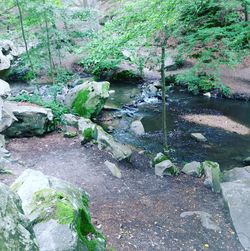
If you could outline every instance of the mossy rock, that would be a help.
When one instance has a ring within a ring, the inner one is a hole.
[[[66,182],[53,177],[43,175],[41,172],[29,169],[27,169],[15,182],[12,186],[12,189],[18,193],[22,200],[22,205],[26,214],[32,222],[39,245],[40,250],[72,250],[100,251],[105,250],[106,244],[104,236],[94,228],[91,222],[91,218],[89,210],[89,199],[87,194],[83,191]]]
[[[65,100],[66,106],[68,106],[73,112],[74,113],[80,116],[87,118],[91,118],[97,116],[103,108],[107,98],[109,97],[109,86],[110,86],[109,82],[97,82],[93,81],[91,82],[87,82],[73,88],[67,95]]]
[[[11,191],[9,187],[1,183],[0,184],[0,217],[1,215],[0,223],[0,251],[26,250],[30,250],[35,251],[39,250],[33,229],[32,228],[31,223],[25,216],[22,208],[21,201],[18,195]]]
[[[205,175],[206,178],[204,182],[205,186],[206,186],[212,189],[212,191],[218,193],[221,191],[220,184],[220,183],[222,179],[222,173],[221,173],[219,164],[215,162],[209,161],[205,161],[202,163],[202,167],[204,171]]]
[[[166,160],[170,160],[169,159],[165,154],[161,153],[157,153],[157,154],[153,160],[153,166],[154,166]]]

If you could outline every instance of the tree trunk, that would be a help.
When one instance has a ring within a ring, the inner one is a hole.
[[[51,72],[52,82],[54,85],[54,74],[53,63],[51,49],[50,39],[49,34],[49,30],[47,16],[46,12],[44,13],[45,23],[46,33],[47,41],[48,57],[49,55],[50,70]],[[43,0],[44,7],[46,4],[46,0]]]
[[[248,16],[248,4],[247,0],[245,0],[243,3],[244,13],[245,17],[245,21],[248,22],[249,21]]]
[[[161,54],[161,76],[162,94],[162,114],[163,132],[163,143],[164,151],[167,151],[168,149],[167,133],[166,116],[166,96],[165,79],[165,49],[164,44],[161,49],[162,49]]]
[[[35,73],[33,65],[31,60],[30,53],[29,53],[27,40],[25,34],[23,22],[23,17],[21,7],[19,1],[20,0],[16,0],[16,4],[18,8],[20,23],[21,28],[22,36],[25,46],[25,48],[28,59],[32,72],[32,75],[36,74]]]

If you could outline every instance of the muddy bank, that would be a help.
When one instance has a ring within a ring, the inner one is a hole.
[[[0,176],[1,181],[8,184],[20,173],[25,166],[29,167],[71,182],[76,185],[82,187],[90,194],[91,210],[96,226],[102,229],[108,240],[109,246],[119,250],[184,250],[211,250],[215,251],[224,250],[230,250],[234,251],[243,250],[232,228],[231,223],[220,196],[213,193],[202,185],[202,180],[182,175],[177,178],[159,178],[154,175],[145,158],[139,155],[133,157],[132,164],[126,163],[118,163],[122,173],[122,179],[114,178],[104,164],[105,159],[115,162],[105,153],[100,151],[94,146],[87,145],[83,148],[78,140],[63,138],[59,133],[54,133],[41,138],[12,139],[8,147],[14,158],[19,159],[23,166],[14,164],[11,168],[16,175],[10,176]],[[213,220],[220,228],[222,232],[215,232],[202,227],[200,219],[194,216],[181,219],[180,214],[186,211],[204,211],[211,214]]]

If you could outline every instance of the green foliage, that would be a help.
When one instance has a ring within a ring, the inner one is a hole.
[[[94,15],[91,10],[67,8],[67,4],[58,0],[2,0],[0,4],[1,9],[0,14],[0,37],[7,38],[11,40],[20,42],[19,36],[22,37],[22,27],[26,38],[26,42],[28,46],[28,52],[24,53],[20,62],[30,70],[26,75],[26,79],[29,80],[41,76],[47,76],[54,83],[54,78],[58,78],[57,69],[62,67],[62,62],[65,55],[68,55],[73,52],[76,47],[76,43],[77,39],[82,38],[88,34],[88,29],[79,28]],[[22,23],[20,23],[20,13],[17,8],[17,2],[19,5],[22,16]],[[76,27],[76,22],[82,23]]]
[[[148,0],[139,0],[133,2],[131,1],[125,2],[121,9],[114,13],[115,17],[111,21],[107,22],[103,28],[96,35],[83,49],[89,53],[87,55],[81,62],[85,69],[96,75],[100,75],[101,72],[110,70],[111,69],[115,69],[124,58],[122,51],[125,49],[133,50],[135,51],[142,46],[146,46],[150,44],[152,37],[158,32],[165,29],[166,25],[171,24],[173,17],[171,13],[175,0],[163,1],[156,0],[152,1]],[[143,62],[141,58],[138,63],[138,64],[141,69]]]
[[[143,64],[149,58],[145,58],[138,60],[132,60],[123,55],[123,51],[127,50],[135,54],[143,47],[148,47],[166,45],[166,38],[175,38],[177,47],[179,64],[183,58],[192,58],[196,64],[195,68],[179,77],[179,81],[184,82],[188,85],[190,90],[196,93],[200,91],[207,91],[211,89],[218,88],[222,89],[224,92],[228,92],[219,80],[219,74],[218,70],[221,65],[234,65],[241,62],[242,58],[249,55],[250,43],[250,27],[249,22],[246,22],[244,17],[249,1],[235,0],[224,1],[210,0],[173,0],[169,1],[151,0],[140,0],[136,1],[123,1],[120,10],[114,12],[112,20],[108,21],[102,29],[96,35],[84,48],[88,52],[85,58],[81,62],[85,69],[95,74],[99,75],[103,72],[116,68],[122,61],[127,60],[137,65],[142,73]],[[157,64],[155,68],[160,68]]]

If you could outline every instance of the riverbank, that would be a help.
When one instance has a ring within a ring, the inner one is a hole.
[[[11,140],[8,147],[14,159],[18,159],[22,165],[14,165],[10,167],[14,174],[9,176],[3,175],[0,178],[2,182],[9,184],[27,167],[42,171],[44,173],[63,179],[83,188],[90,194],[91,210],[96,226],[102,229],[108,240],[108,245],[116,250],[143,250],[147,251],[158,250],[208,250],[221,251],[230,250],[234,251],[243,250],[232,227],[231,222],[220,195],[215,194],[203,186],[203,181],[183,174],[176,178],[167,177],[163,178],[156,177],[150,168],[147,159],[141,155],[134,155],[131,164],[125,162],[117,163],[122,173],[122,179],[118,179],[112,176],[110,172],[104,164],[105,159],[115,163],[109,155],[90,145],[81,146],[79,139],[68,139],[55,132],[42,138],[24,138]],[[181,218],[180,214],[187,211],[203,211],[212,215],[212,221],[220,227],[221,231],[217,232],[203,228],[199,217],[193,216]]]

